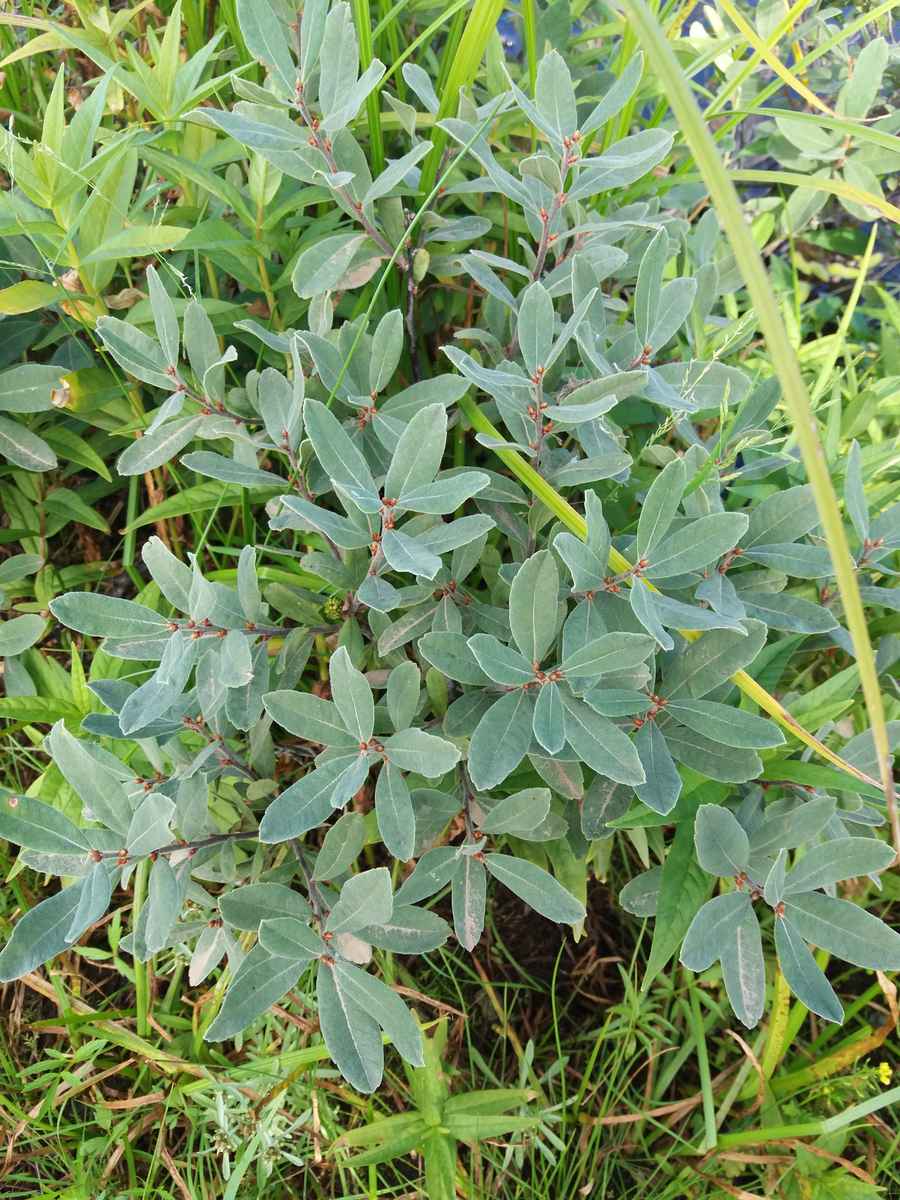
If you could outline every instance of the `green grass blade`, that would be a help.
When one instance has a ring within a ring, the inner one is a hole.
[[[873,223],[868,242],[859,266],[858,273],[850,296],[845,307],[837,330],[833,336],[832,347],[818,375],[811,393],[811,402],[814,406],[825,392],[829,385],[838,359],[847,346],[845,339],[857,307],[870,265],[875,246],[878,230],[878,223]]]
[[[385,156],[378,89],[374,89],[366,99],[366,107],[370,144],[371,164],[373,177],[377,177],[385,167]],[[361,72],[365,71],[374,59],[373,48],[372,26],[369,0],[352,0],[352,7],[359,45]]]
[[[474,0],[473,5],[455,53],[450,63],[445,83],[439,92],[440,107],[437,116],[438,120],[455,114],[460,90],[473,82],[485,51],[489,37],[494,30],[503,9],[503,0]],[[446,144],[446,134],[438,128],[433,139],[433,149],[425,160],[422,171],[420,191],[428,195],[433,189]]]

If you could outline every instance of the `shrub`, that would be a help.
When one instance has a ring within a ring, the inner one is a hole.
[[[84,805],[77,821],[33,795],[3,794],[0,835],[20,845],[23,865],[71,881],[22,917],[0,957],[0,979],[16,979],[70,946],[108,911],[114,886],[134,886],[136,920],[123,945],[140,964],[170,945],[191,945],[190,982],[201,983],[227,957],[230,985],[204,1031],[208,1040],[230,1039],[285,995],[314,962],[321,1033],[338,1068],[355,1087],[370,1092],[383,1076],[383,1032],[410,1064],[422,1062],[421,1032],[407,1006],[369,967],[374,950],[420,955],[441,946],[452,930],[426,903],[449,885],[455,938],[470,951],[482,937],[488,888],[502,885],[547,919],[580,929],[595,846],[617,830],[671,831],[665,861],[629,882],[620,899],[627,911],[656,920],[649,975],[673,960],[701,973],[718,963],[735,1014],[750,1027],[763,1015],[766,979],[761,929],[772,936],[783,977],[807,1008],[835,1022],[843,1011],[808,944],[867,969],[900,969],[900,935],[834,889],[846,877],[875,876],[891,862],[878,789],[855,761],[866,757],[867,733],[837,756],[805,731],[763,688],[800,641],[849,647],[813,496],[794,459],[764,433],[780,395],[776,383],[725,361],[746,339],[721,313],[739,281],[711,211],[692,223],[653,186],[653,172],[673,154],[673,131],[652,127],[616,140],[611,133],[633,106],[643,66],[639,55],[596,96],[575,87],[559,52],[542,57],[532,99],[509,79],[480,105],[462,91],[457,117],[442,116],[427,72],[407,62],[402,75],[422,110],[397,101],[396,156],[381,166],[350,128],[384,74],[377,59],[362,70],[349,5],[305,4],[296,62],[280,6],[252,0],[237,4],[245,44],[267,71],[265,86],[235,76],[235,108],[194,107],[187,120],[235,139],[272,175],[276,194],[319,210],[285,268],[294,288],[278,328],[242,319],[225,351],[202,300],[175,306],[176,269],[147,272],[153,331],[105,314],[95,324],[106,353],[159,403],[116,467],[127,478],[171,464],[217,483],[219,504],[265,503],[270,525],[263,547],[245,546],[226,582],[204,570],[200,547],[185,561],[152,536],[140,552],[150,579],[136,599],[72,590],[50,601],[52,615],[108,664],[89,684],[101,707],[73,731],[60,719],[46,740],[55,765]],[[900,505],[868,517],[857,447],[846,464],[846,503],[867,604],[887,603],[888,561],[900,543]],[[43,635],[43,619],[27,614],[3,626],[4,644],[14,656]],[[794,757],[778,723],[837,762],[829,767]],[[483,295],[476,326],[466,320],[474,289]],[[489,133],[506,129],[510,152],[496,152]],[[47,402],[55,374],[32,382]],[[365,308],[353,295],[378,278]],[[259,571],[260,551],[285,569]],[[372,813],[350,805],[365,790]]]

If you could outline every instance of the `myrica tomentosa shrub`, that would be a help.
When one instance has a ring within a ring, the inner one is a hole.
[[[102,316],[96,329],[112,360],[159,400],[149,424],[117,462],[120,475],[141,474],[171,462],[266,504],[270,527],[264,553],[299,569],[267,583],[254,545],[240,552],[233,587],[205,576],[199,556],[180,560],[155,536],[141,550],[150,581],[138,600],[75,591],[50,603],[54,618],[123,665],[90,685],[103,707],[74,732],[60,721],[46,740],[55,765],[83,803],[80,824],[33,796],[0,797],[0,836],[21,845],[20,862],[68,882],[22,917],[0,957],[0,979],[16,979],[75,943],[108,909],[114,889],[146,877],[146,897],[123,947],[141,962],[171,946],[191,946],[189,981],[198,985],[227,958],[230,981],[206,1039],[234,1037],[314,969],[322,1035],[339,1070],[362,1091],[381,1081],[384,1034],[409,1063],[422,1063],[421,1031],[404,1001],[369,969],[374,950],[423,955],[453,935],[470,951],[482,936],[489,887],[504,886],[545,918],[580,929],[594,847],[618,829],[667,830],[666,862],[631,880],[620,897],[627,911],[656,920],[650,974],[674,957],[698,973],[718,964],[735,1014],[749,1027],[761,1019],[765,996],[764,932],[795,995],[816,1014],[839,1022],[843,1010],[809,945],[867,969],[900,969],[900,935],[834,889],[843,878],[875,875],[892,861],[877,790],[855,775],[797,758],[775,721],[758,715],[731,679],[775,663],[787,638],[848,643],[828,583],[833,571],[812,497],[790,455],[771,451],[763,431],[778,389],[720,361],[743,335],[720,316],[720,297],[739,283],[711,212],[692,224],[639,185],[672,151],[672,132],[650,128],[600,149],[597,134],[631,101],[642,75],[639,55],[601,96],[578,95],[560,54],[542,58],[533,99],[514,86],[480,107],[463,93],[457,117],[431,121],[399,102],[397,154],[373,180],[366,151],[349,128],[384,72],[376,59],[362,75],[349,5],[306,2],[295,55],[286,13],[268,0],[237,5],[245,43],[268,72],[265,87],[235,78],[242,99],[231,112],[199,107],[189,118],[220,130],[333,206],[332,232],[305,245],[292,264],[296,329],[239,322],[242,348],[256,340],[255,363],[220,342],[200,301],[179,312],[161,276],[146,272],[156,337],[126,321]],[[855,446],[846,467],[846,502],[866,604],[890,600],[878,585],[900,540],[900,505],[869,518]],[[431,279],[478,289],[477,326],[455,330],[431,362],[420,332],[421,288]],[[6,625],[6,651],[17,655],[43,633],[40,616]],[[427,72],[407,62],[404,80],[428,116],[439,109]],[[495,155],[490,132],[502,121],[522,140],[520,156]],[[367,310],[345,317],[353,291],[381,275]],[[426,903],[449,885],[454,929]],[[636,463],[631,430],[659,422]],[[584,514],[586,536],[573,534],[562,494]],[[866,733],[842,750],[849,763],[866,759]],[[347,806],[365,786],[375,800],[371,814]],[[516,461],[530,491],[495,468]],[[769,479],[779,486],[756,504],[754,485]]]

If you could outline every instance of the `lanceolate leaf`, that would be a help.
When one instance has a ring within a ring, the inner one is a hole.
[[[784,736],[774,722],[754,715],[739,709],[703,700],[683,700],[670,702],[666,711],[689,728],[725,745],[740,748],[770,748],[784,744]]]
[[[262,841],[276,843],[298,837],[321,824],[335,807],[342,805],[361,787],[369,771],[368,757],[358,752],[331,760],[305,775],[279,795],[267,808],[260,825],[259,836]]]
[[[683,458],[675,458],[659,474],[649,489],[642,505],[637,529],[636,550],[638,558],[647,558],[654,548],[664,537],[674,518],[684,490],[686,481],[686,468]]]
[[[767,818],[753,833],[750,846],[755,853],[776,849],[789,849],[812,842],[822,833],[835,810],[835,802],[832,796],[824,795],[789,809],[767,814]]]
[[[0,455],[13,464],[29,471],[42,472],[53,470],[57,465],[56,455],[46,441],[20,423],[0,415]]]
[[[83,814],[86,819],[102,821],[108,827],[122,833],[127,830],[131,817],[131,806],[124,788],[113,772],[88,752],[81,741],[69,734],[63,723],[59,722],[53,728],[48,738],[48,744],[56,764],[67,781],[84,803]]]
[[[152,864],[148,889],[144,935],[145,948],[150,956],[165,947],[170,932],[180,912],[182,897],[181,886],[167,856],[162,855]]]
[[[54,616],[65,625],[81,633],[102,637],[152,637],[165,632],[167,625],[166,619],[142,605],[126,599],[98,594],[72,592],[56,597],[49,605]]]
[[[546,683],[539,689],[534,709],[533,722],[533,731],[537,740],[549,754],[555,754],[562,750],[566,740],[565,719],[560,689],[556,683]]]
[[[585,907],[547,872],[526,860],[504,854],[492,853],[486,855],[484,862],[487,870],[533,909],[550,920],[566,924],[575,924],[585,918]]]
[[[619,783],[640,784],[645,781],[644,771],[633,743],[613,722],[599,715],[585,703],[564,693],[566,738],[578,756],[596,771]]]
[[[736,928],[744,919],[751,906],[749,895],[745,892],[737,891],[714,897],[701,907],[692,920],[681,949],[680,960],[685,967],[696,972],[704,971],[721,958],[728,942],[733,941]]]
[[[551,800],[551,791],[547,788],[529,788],[505,797],[492,807],[486,816],[478,822],[484,832],[496,834],[509,833],[516,834],[529,831],[545,819],[550,810]]]
[[[119,457],[116,467],[120,475],[139,475],[170,461],[191,441],[198,432],[203,418],[198,415],[170,421],[134,441]]]
[[[409,789],[401,772],[392,763],[386,763],[379,774],[375,794],[375,807],[379,830],[386,849],[398,860],[405,861],[412,857],[415,843],[415,815]]]
[[[257,59],[274,72],[283,92],[288,96],[292,96],[297,72],[289,51],[285,31],[268,0],[238,0],[237,12],[242,34],[249,50]]]
[[[554,324],[553,306],[549,294],[540,282],[534,282],[526,289],[520,299],[517,330],[518,341],[522,351],[526,367],[530,375],[545,366],[553,340]]]
[[[82,883],[79,904],[72,917],[71,923],[66,935],[67,940],[74,942],[92,925],[103,917],[109,906],[111,895],[111,882],[108,865],[98,861],[93,867]]]
[[[340,716],[336,705],[311,694],[294,691],[269,692],[264,698],[264,704],[267,712],[278,725],[295,735],[323,745],[349,749],[358,747],[359,738],[350,733]]]
[[[326,880],[341,875],[355,860],[361,851],[365,842],[365,819],[361,813],[351,811],[344,814],[332,825],[326,834],[316,860],[313,878],[317,880]]]
[[[400,530],[388,529],[382,537],[381,546],[384,555],[391,567],[398,571],[419,576],[428,579],[433,579],[440,569],[440,559],[420,540],[412,537]]]
[[[454,873],[460,857],[458,848],[451,846],[441,846],[427,851],[420,859],[411,875],[407,878],[398,890],[395,896],[397,904],[408,905],[431,896],[448,883]]]
[[[647,780],[635,786],[635,791],[639,799],[650,808],[662,814],[668,813],[675,807],[682,788],[682,782],[663,735],[654,721],[646,721],[634,737],[634,744]]]
[[[437,779],[448,771],[459,761],[460,751],[453,743],[419,729],[411,728],[395,733],[382,742],[388,761],[401,770],[413,771],[430,779]]]
[[[384,484],[385,496],[396,500],[432,482],[440,466],[446,441],[447,421],[446,408],[441,404],[432,404],[420,410],[407,425],[396,446]]]
[[[339,1070],[352,1086],[365,1093],[373,1091],[381,1081],[383,1070],[383,1048],[381,1034],[376,1022],[370,1014],[351,999],[346,990],[341,990],[336,979],[334,966],[320,962],[317,973],[317,1003],[320,1026],[328,1051]]]
[[[337,961],[334,968],[334,979],[336,988],[345,993],[349,1001],[370,1015],[381,1027],[404,1058],[414,1066],[424,1065],[421,1033],[411,1013],[399,996],[378,979],[343,961]]]
[[[510,593],[510,620],[513,636],[520,651],[530,663],[541,661],[552,643],[557,626],[559,580],[555,560],[549,552],[542,551],[528,559],[519,569],[513,581]]]
[[[712,630],[690,645],[665,675],[660,693],[669,700],[684,696],[700,699],[736,672],[751,664],[766,641],[766,627],[759,622],[748,622],[749,633],[745,634],[723,630]]]
[[[560,668],[567,676],[581,678],[598,676],[602,674],[627,670],[643,662],[653,650],[653,640],[643,634],[629,633],[618,633],[606,635],[590,642],[563,659]]]
[[[535,678],[534,668],[525,657],[516,650],[502,643],[494,635],[484,634],[477,634],[468,640],[468,646],[484,675],[498,683],[511,687],[519,687],[531,683]]]
[[[781,970],[788,985],[796,997],[809,1009],[825,1019],[840,1023],[843,1019],[843,1009],[834,991],[796,927],[788,917],[776,918],[774,928],[775,945]]]
[[[298,892],[282,884],[273,882],[261,882],[243,885],[223,894],[219,900],[219,908],[226,922],[239,930],[256,931],[262,920],[286,916],[304,920],[312,916],[312,910],[303,896]]]
[[[618,897],[620,905],[628,912],[641,918],[655,917],[658,900],[661,875],[661,867],[656,866],[631,879],[621,890]]]
[[[324,405],[314,400],[306,400],[305,417],[309,436],[320,462],[330,478],[339,486],[366,512],[377,512],[380,503],[377,490],[369,468],[360,452],[350,440],[340,423]]]
[[[701,569],[716,561],[736,545],[747,529],[748,519],[743,513],[714,513],[697,519],[665,537],[648,555],[649,564],[643,573],[651,580],[661,580]]]
[[[800,937],[852,964],[874,970],[900,970],[900,934],[857,904],[815,892],[794,896],[785,902],[785,914]]]
[[[304,922],[294,917],[285,916],[279,917],[265,918],[260,924],[259,931],[260,944],[271,954],[280,957],[295,959],[298,963],[322,956],[328,953],[328,946],[326,942],[310,930]]]
[[[482,718],[472,737],[469,748],[468,767],[474,785],[481,790],[487,791],[496,786],[512,772],[528,751],[532,735],[533,702],[527,692],[519,690],[507,694],[495,702]]]
[[[452,879],[452,905],[454,929],[458,940],[465,949],[471,951],[479,941],[484,927],[486,896],[486,873],[481,861],[470,853],[459,857]]]
[[[785,490],[780,490],[757,505],[750,515],[746,536],[742,540],[742,545],[746,548],[757,545],[793,542],[806,535],[818,525],[818,515],[812,490],[807,484]]]
[[[221,1009],[204,1035],[205,1041],[223,1041],[240,1032],[282,998],[295,984],[304,965],[298,960],[274,956],[259,944],[251,949],[240,965],[226,993]]]
[[[25,614],[8,620],[0,621],[0,657],[19,655],[39,640],[43,634],[46,627],[46,623],[43,618],[36,614]]]
[[[850,837],[829,841],[809,848],[797,864],[785,877],[784,892],[788,895],[812,891],[832,885],[841,880],[879,872],[887,868],[893,860],[893,852],[890,846],[874,838]]]
[[[394,953],[407,954],[422,954],[443,945],[450,935],[450,926],[439,916],[430,910],[409,905],[395,903],[392,915],[388,922],[367,926],[358,931],[358,935],[366,942]]]
[[[764,1011],[766,975],[759,923],[752,908],[748,906],[734,928],[732,937],[724,942],[721,957],[724,979],[729,1000],[738,1019],[748,1028],[754,1028],[758,1023]]]
[[[69,936],[73,918],[80,904],[84,882],[80,881],[42,901],[20,918],[14,927],[11,937],[0,954],[0,982],[8,982],[21,977],[67,948],[74,939]]]
[[[341,646],[330,658],[330,675],[334,704],[343,723],[358,743],[367,743],[372,735],[374,724],[374,703],[371,689],[364,676],[353,666],[346,648]]]

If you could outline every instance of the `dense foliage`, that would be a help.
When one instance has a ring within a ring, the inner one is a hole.
[[[228,967],[202,1023],[207,1041],[235,1038],[315,968],[318,1020],[330,1057],[353,1087],[371,1092],[383,1078],[383,1033],[411,1066],[425,1062],[420,1024],[379,974],[377,953],[425,955],[453,936],[471,952],[497,885],[580,936],[589,886],[621,831],[658,860],[621,889],[622,908],[655,922],[646,982],[678,961],[724,991],[740,1022],[753,1028],[766,1011],[767,961],[811,1013],[841,1022],[843,1006],[823,971],[828,955],[868,970],[900,970],[900,935],[865,906],[894,857],[872,731],[838,724],[859,681],[833,558],[760,346],[738,271],[669,113],[635,117],[647,70],[641,53],[571,72],[563,53],[547,48],[530,80],[514,62],[498,63],[449,110],[414,55],[392,76],[359,40],[350,4],[308,0],[299,19],[275,0],[238,0],[235,31],[265,74],[224,69],[222,34],[179,61],[180,5],[147,58],[118,58],[96,28],[55,32],[101,70],[67,120],[65,73],[57,74],[38,141],[4,129],[9,188],[0,198],[8,256],[28,269],[0,293],[8,336],[0,388],[5,543],[22,543],[0,566],[9,615],[0,628],[9,718],[44,726],[52,769],[0,797],[0,836],[21,847],[17,864],[63,883],[21,916],[0,956],[0,979],[16,980],[78,942],[130,887],[135,921],[121,944],[138,966],[167,950],[188,947],[192,986]],[[839,117],[779,110],[761,130],[770,153],[797,173],[831,171],[851,218],[869,220],[899,159],[882,89],[891,49],[881,36],[868,42],[832,98]],[[895,611],[900,515],[889,455],[863,438],[872,413],[865,392],[847,422],[836,404],[823,417],[847,453],[837,470],[860,596],[874,622]],[[73,521],[107,535],[101,501],[127,488],[126,586],[85,565],[55,562],[54,539]],[[850,656],[823,703],[783,705],[772,696],[793,657],[813,650]],[[757,205],[762,240],[815,222],[829,193],[799,186],[788,201]],[[77,703],[37,695],[38,643],[69,652]],[[238,551],[206,545],[211,521],[233,511]],[[103,123],[114,96],[153,128]],[[889,635],[878,646],[878,673],[894,668],[898,643]],[[453,927],[430,906],[449,887]],[[182,484],[174,498],[158,499],[160,472]],[[880,136],[852,147],[848,121]],[[51,333],[32,315],[56,305]]]

